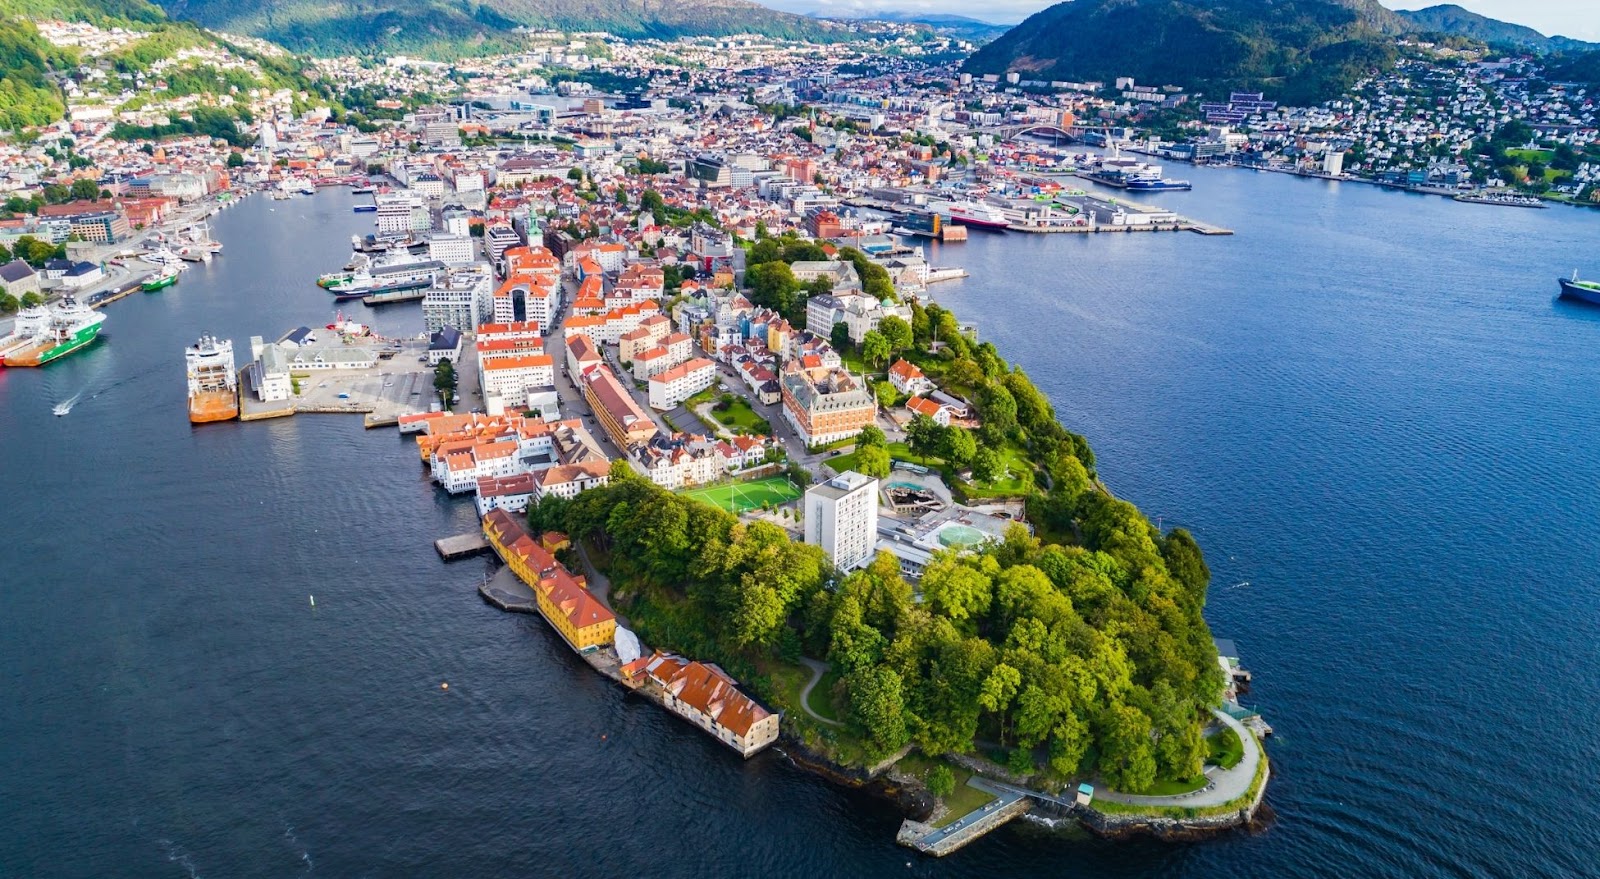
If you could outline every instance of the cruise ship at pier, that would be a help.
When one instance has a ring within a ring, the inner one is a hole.
[[[105,319],[104,315],[68,296],[50,307],[38,306],[23,309],[16,318],[12,334],[0,340],[0,350],[4,355],[4,365],[12,367],[37,367],[61,358],[84,348],[96,338]]]
[[[947,221],[973,227],[1003,230],[1010,226],[1011,222],[1000,208],[986,203],[967,200],[952,202],[929,202],[928,212],[939,215]]]
[[[187,348],[185,356],[188,387],[189,418],[192,423],[203,423],[230,420],[239,416],[237,377],[231,340],[221,340],[205,335],[195,344]]]

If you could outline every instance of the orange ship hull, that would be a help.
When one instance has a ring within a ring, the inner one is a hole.
[[[192,397],[189,402],[189,415],[191,423],[205,423],[230,420],[237,418],[239,413],[237,398],[232,392],[205,392]]]

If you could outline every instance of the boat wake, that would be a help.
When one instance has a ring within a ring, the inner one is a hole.
[[[292,850],[297,850],[304,867],[300,875],[308,875],[314,870],[314,865],[308,850],[303,845],[295,833],[293,826],[285,822],[284,838],[291,844]]]
[[[189,853],[180,845],[169,839],[164,838],[157,840],[165,851],[168,861],[179,865],[187,871],[189,879],[202,879]]]
[[[72,409],[83,395],[83,391],[82,391],[65,400],[55,405],[52,410],[54,415],[59,417],[69,414]]]

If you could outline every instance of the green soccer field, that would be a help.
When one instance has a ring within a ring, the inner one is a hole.
[[[758,508],[765,504],[780,504],[800,498],[803,493],[785,477],[774,477],[752,482],[739,482],[683,491],[684,496],[736,513]]]

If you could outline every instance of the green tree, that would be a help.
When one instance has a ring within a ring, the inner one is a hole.
[[[972,461],[979,449],[974,435],[969,431],[959,426],[952,426],[945,431],[943,441],[942,456],[951,464],[956,467],[963,467]]]
[[[854,469],[864,475],[879,478],[887,478],[891,471],[891,460],[887,449],[880,445],[862,448],[856,453]]]
[[[901,677],[893,670],[880,666],[864,666],[853,671],[845,678],[852,716],[860,726],[871,744],[874,754],[885,755],[894,752],[904,745],[909,738],[905,720],[905,708]]]
[[[864,334],[861,345],[861,353],[864,360],[875,366],[882,365],[889,357],[891,353],[890,345],[886,337],[875,329]]]
[[[231,151],[226,161],[227,168],[237,168],[242,167],[245,163],[242,153]]]
[[[1135,793],[1148,789],[1156,779],[1156,767],[1150,718],[1136,708],[1123,704],[1113,704],[1102,713],[1099,740],[1101,745],[1100,762],[1101,772],[1114,790]]]
[[[91,179],[81,178],[72,183],[69,193],[72,199],[93,200],[99,197],[100,188],[97,182]]]
[[[891,353],[897,353],[911,348],[913,344],[913,333],[911,327],[905,320],[891,315],[883,318],[879,323],[877,329],[889,342]]]
[[[1003,662],[994,667],[985,681],[979,696],[979,705],[985,710],[997,715],[1002,715],[1008,711],[1021,683],[1021,675],[1016,669]]]
[[[0,292],[0,314],[15,314],[19,309],[20,304],[17,298],[8,293]]]
[[[925,599],[936,612],[956,621],[977,620],[986,617],[990,608],[993,592],[989,576],[974,565],[970,564],[953,553],[941,552],[925,568],[920,586]]]
[[[1002,432],[1008,432],[1017,425],[1017,405],[1015,399],[1002,383],[986,384],[980,396],[979,406],[984,422]]]
[[[833,324],[830,333],[830,345],[837,351],[842,352],[847,350],[850,342],[849,331],[848,325],[844,322],[840,321]]]
[[[856,448],[885,447],[887,439],[883,431],[874,424],[865,425],[856,438]]]
[[[570,168],[566,175],[567,179],[575,181],[582,181],[585,177],[585,172],[581,167],[575,166]]]
[[[746,269],[745,281],[752,291],[751,300],[757,305],[773,309],[781,314],[788,315],[794,310],[795,295],[800,286],[789,266],[782,261],[757,264]]]
[[[927,779],[927,786],[930,793],[937,797],[943,798],[953,793],[955,787],[953,774],[949,767],[941,763],[930,770]]]
[[[928,417],[920,414],[913,417],[906,428],[909,444],[913,451],[925,456],[934,456],[942,449],[945,429]]]
[[[45,300],[42,294],[35,291],[29,291],[21,297],[20,304],[24,307],[34,307],[44,304]]]
[[[988,446],[976,450],[971,461],[971,468],[974,481],[981,483],[992,483],[1001,478],[1005,472],[1005,465],[1000,455]]]
[[[881,380],[873,385],[874,396],[880,405],[889,408],[897,405],[900,401],[900,394],[889,380]]]

